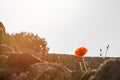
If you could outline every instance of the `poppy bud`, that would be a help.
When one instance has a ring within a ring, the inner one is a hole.
[[[109,44],[105,47],[108,49],[109,48]]]
[[[102,49],[100,47],[100,52],[102,52]]]

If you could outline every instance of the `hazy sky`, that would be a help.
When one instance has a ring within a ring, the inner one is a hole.
[[[98,49],[102,48],[104,53],[105,53],[106,47],[107,44],[111,44],[108,52],[108,56],[120,56],[120,0],[0,0],[0,20],[5,26],[8,33],[20,32],[23,31],[32,32],[39,35],[40,37],[45,38],[48,43],[48,47],[50,48],[50,53],[54,53],[73,54],[75,49],[81,46],[83,46],[87,47],[89,51],[86,55],[87,56],[99,56],[100,51]]]

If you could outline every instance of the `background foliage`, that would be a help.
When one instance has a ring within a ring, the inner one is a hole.
[[[38,55],[39,54],[40,55],[44,55],[48,54],[49,47],[48,49],[47,44],[47,43],[44,38],[41,38],[37,35],[32,34],[34,33],[22,32],[21,33],[17,33],[11,34],[7,33],[5,37],[4,42],[1,44],[0,45],[1,49],[0,47],[1,51],[1,53],[6,52],[4,51],[11,52],[17,52],[15,51],[19,52],[17,51],[25,52],[29,52],[33,54]],[[3,48],[7,50],[3,50],[2,47],[6,47],[5,48]]]

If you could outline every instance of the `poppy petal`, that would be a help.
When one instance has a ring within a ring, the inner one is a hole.
[[[75,51],[75,55],[78,56],[78,57],[83,56],[88,52],[88,49],[84,47],[79,47],[81,48],[77,48]]]

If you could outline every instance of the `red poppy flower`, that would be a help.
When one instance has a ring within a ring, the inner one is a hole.
[[[77,48],[75,51],[75,55],[79,57],[82,56],[83,56],[87,53],[88,49],[84,47],[79,47],[81,48]]]

